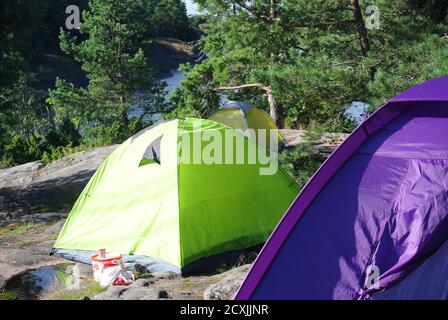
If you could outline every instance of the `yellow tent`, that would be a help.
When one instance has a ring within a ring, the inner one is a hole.
[[[284,137],[271,118],[267,113],[247,102],[234,101],[230,101],[210,115],[208,119],[221,123],[235,129],[245,130],[250,128],[255,130],[257,143],[259,135],[258,130],[261,129],[266,129],[266,144],[268,148],[270,145],[269,132],[273,130],[279,143],[283,143]]]

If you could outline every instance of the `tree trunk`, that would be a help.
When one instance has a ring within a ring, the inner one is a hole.
[[[219,87],[214,89],[215,91],[226,90],[239,90],[245,88],[250,88],[257,87],[261,88],[265,92],[267,96],[270,109],[270,115],[276,124],[278,128],[284,128],[284,111],[282,107],[278,104],[275,99],[270,86],[259,83],[252,83],[250,84],[241,85],[237,86]]]
[[[129,122],[128,116],[127,109],[125,106],[125,100],[124,96],[121,96],[119,97],[122,109],[121,114],[121,119],[122,123],[125,128],[128,128]]]
[[[358,0],[351,0],[351,6],[353,11],[355,23],[355,26],[358,33],[358,36],[363,56],[367,56],[367,54],[370,48],[369,41],[367,34],[367,28],[366,28],[361,9]]]
[[[54,111],[52,107],[48,104],[45,104],[45,106],[47,114],[48,119],[52,128],[55,129],[56,129],[56,126],[54,118]]]
[[[277,103],[272,92],[272,90],[269,86],[265,86],[262,88],[266,93],[267,95],[270,108],[270,115],[271,117],[274,121],[278,128],[283,128],[284,126],[283,108],[279,105]]]
[[[277,11],[276,7],[279,0],[271,0],[270,3],[270,13],[269,15],[271,20],[273,20],[277,18]]]

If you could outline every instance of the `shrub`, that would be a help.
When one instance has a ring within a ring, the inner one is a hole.
[[[279,155],[279,163],[282,169],[286,171],[297,184],[299,188],[303,187],[324,161],[326,157],[318,152],[314,151],[311,143],[305,143],[295,147],[282,150]]]

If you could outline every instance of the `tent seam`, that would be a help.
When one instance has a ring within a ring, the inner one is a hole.
[[[178,218],[179,240],[179,259],[180,257],[179,266],[182,274],[183,262],[182,237],[181,229],[181,214],[180,193],[180,162],[182,158],[182,148],[179,148],[179,152],[178,150],[176,150],[177,158],[177,192],[178,200],[177,198],[178,206]],[[176,143],[177,141],[176,149],[178,148],[179,142],[180,137],[181,139],[180,131],[181,121],[177,120],[178,121],[177,130],[176,129],[177,134],[177,138]]]
[[[448,158],[428,157],[407,157],[395,156],[379,154],[372,154],[360,152],[357,152],[358,155],[362,155],[374,157],[394,158],[395,159],[414,160],[427,160],[444,161],[448,161]]]

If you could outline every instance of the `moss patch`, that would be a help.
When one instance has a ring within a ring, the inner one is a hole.
[[[2,227],[0,227],[0,237],[14,236],[18,236],[22,235],[26,233],[30,230],[35,227],[35,223],[29,223],[21,224],[13,223],[15,224],[10,224],[6,226]]]
[[[44,297],[43,296],[43,300],[79,300],[84,297],[88,297],[89,299],[93,299],[97,295],[107,290],[108,289],[102,287],[96,282],[92,282],[87,286],[78,290],[69,290],[61,289],[53,292]]]
[[[12,292],[5,291],[7,292],[0,293],[0,301],[9,300],[16,300],[17,298],[17,296]]]

